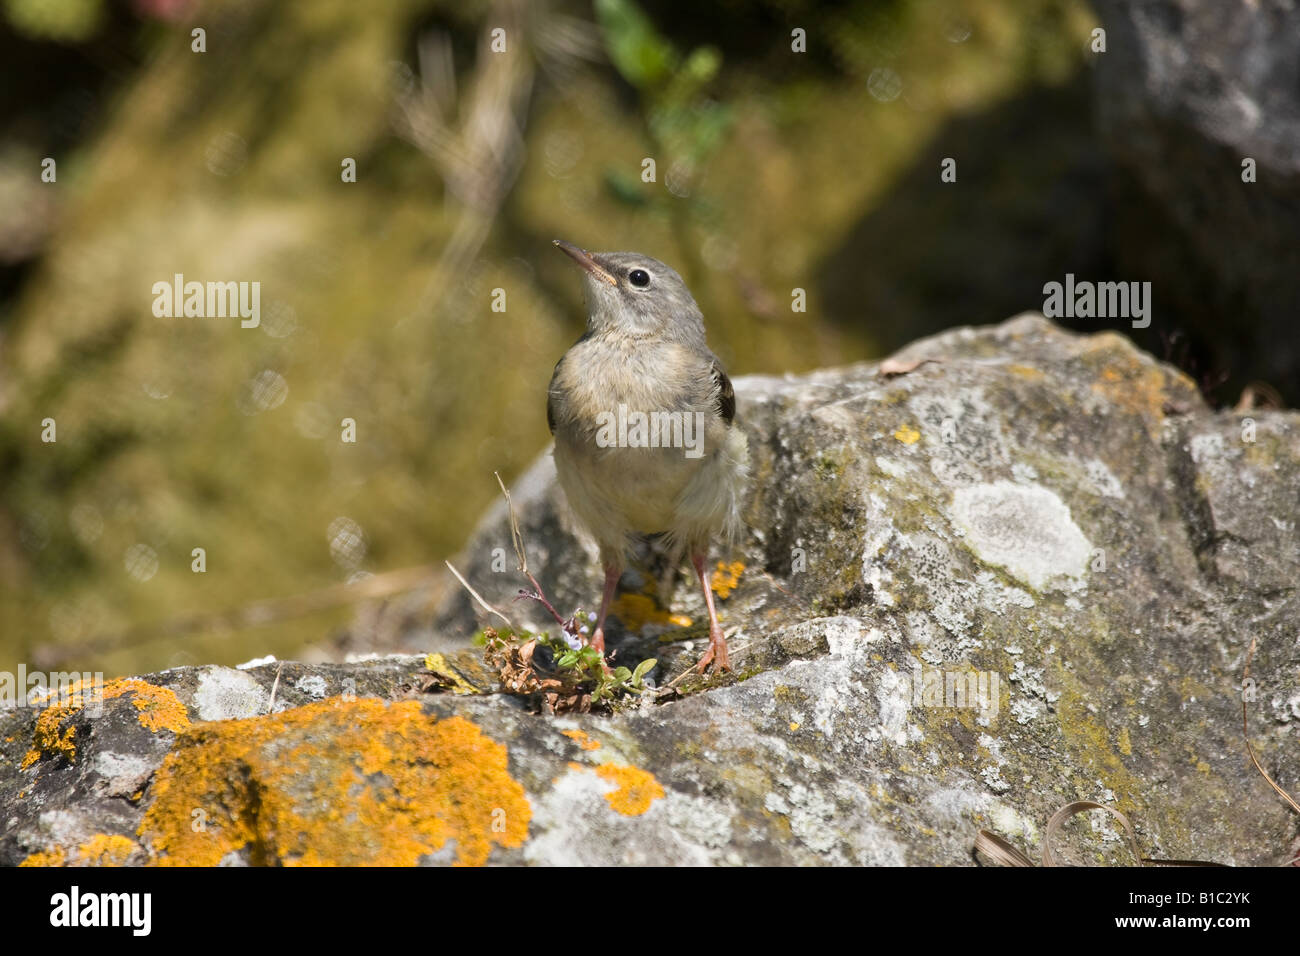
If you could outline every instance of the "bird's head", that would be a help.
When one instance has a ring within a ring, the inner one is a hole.
[[[655,336],[704,342],[703,316],[685,283],[677,272],[659,260],[634,252],[589,252],[565,240],[554,240],[555,244],[584,270],[584,283],[588,312],[588,330],[595,333],[640,338]]]

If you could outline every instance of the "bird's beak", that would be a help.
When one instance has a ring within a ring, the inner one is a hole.
[[[603,267],[595,261],[591,253],[568,241],[556,239],[553,244],[569,256],[581,267],[597,279],[613,286],[618,286],[618,280]]]

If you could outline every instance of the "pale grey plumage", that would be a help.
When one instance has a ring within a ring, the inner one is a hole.
[[[634,252],[590,253],[558,240],[557,244],[583,268],[588,315],[587,332],[557,363],[548,394],[548,422],[555,437],[554,455],[559,480],[574,513],[596,539],[607,572],[597,637],[603,647],[603,622],[617,573],[624,565],[629,544],[634,535],[664,533],[677,551],[689,553],[705,588],[719,651],[715,660],[726,665],[726,653],[701,565],[712,539],[733,540],[742,524],[741,509],[748,471],[748,446],[743,430],[734,423],[734,394],[720,362],[707,346],[702,314],[681,277],[663,262]],[[601,447],[602,413],[617,416],[620,404],[635,413],[681,413],[703,423],[701,456],[689,458],[681,447]]]

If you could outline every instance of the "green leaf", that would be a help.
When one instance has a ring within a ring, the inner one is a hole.
[[[720,52],[714,47],[705,46],[694,49],[689,55],[682,69],[697,83],[703,85],[711,81],[720,70],[722,59]]]
[[[658,85],[672,72],[678,57],[673,47],[655,28],[648,16],[631,0],[596,0],[595,8],[597,17],[603,31],[610,60],[623,78],[640,91]]]
[[[557,666],[563,668],[570,668],[579,660],[579,653],[571,651],[560,657],[557,661]]]
[[[643,679],[647,673],[657,665],[657,659],[645,659],[639,663],[632,674],[631,683],[633,687],[640,687]]]

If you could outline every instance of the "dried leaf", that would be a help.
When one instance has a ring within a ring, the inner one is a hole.
[[[887,378],[907,374],[925,364],[932,363],[940,364],[941,360],[932,358],[913,360],[902,360],[890,357],[881,362],[879,368],[879,374]]]

